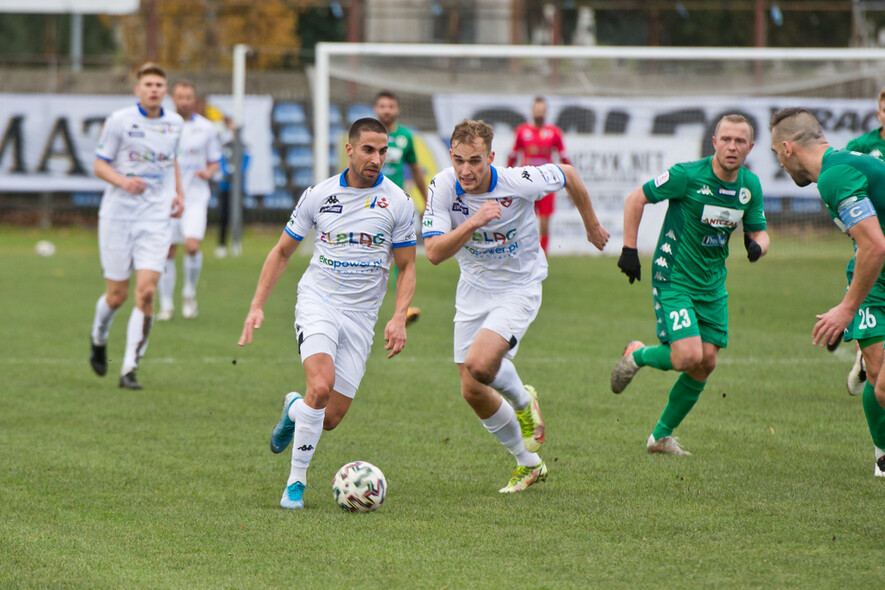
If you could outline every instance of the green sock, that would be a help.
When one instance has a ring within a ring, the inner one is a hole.
[[[885,449],[885,408],[882,407],[876,398],[874,391],[874,385],[869,382],[864,386],[863,397],[863,406],[869,429],[875,446],[881,449]]]
[[[673,366],[670,357],[670,347],[667,345],[658,345],[656,346],[648,346],[640,348],[633,352],[634,361],[641,367],[648,366],[661,370],[673,370]]]
[[[698,382],[686,373],[682,373],[670,390],[668,402],[653,432],[655,440],[671,435],[673,431],[682,421],[698,400],[706,382]]]

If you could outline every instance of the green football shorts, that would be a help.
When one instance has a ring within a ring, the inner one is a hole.
[[[690,294],[678,290],[656,286],[652,289],[656,319],[657,336],[662,344],[689,337],[700,336],[702,341],[711,343],[721,348],[727,348],[728,332],[728,310],[727,305],[728,295],[725,290],[696,294]]]
[[[844,336],[844,341],[859,340],[882,340],[885,335],[885,306],[877,305],[866,305],[866,302],[856,313],[852,322],[847,326]]]

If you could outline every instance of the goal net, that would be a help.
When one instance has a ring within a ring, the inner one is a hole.
[[[449,165],[448,140],[455,124],[463,119],[482,119],[495,126],[495,164],[504,165],[513,144],[515,126],[530,119],[533,98],[543,96],[548,104],[547,120],[564,130],[566,152],[586,184],[599,217],[613,235],[607,252],[619,252],[622,241],[623,202],[628,193],[678,162],[695,160],[712,154],[712,131],[722,114],[742,113],[756,129],[755,146],[745,165],[761,178],[770,230],[799,239],[836,233],[813,185],[799,189],[780,168],[770,148],[768,121],[773,111],[787,106],[804,106],[817,114],[830,144],[841,149],[851,139],[880,126],[876,114],[878,93],[885,84],[885,50],[866,50],[507,46],[375,44],[319,44],[313,83],[314,177],[323,178],[342,165],[341,154],[328,148],[343,145],[343,133],[352,120],[371,115],[374,94],[384,89],[398,94],[401,109],[399,123],[415,131],[419,161],[428,178]],[[586,241],[580,219],[564,192],[559,193],[551,223],[550,254],[594,253]],[[647,207],[640,230],[640,249],[652,251],[666,204]]]

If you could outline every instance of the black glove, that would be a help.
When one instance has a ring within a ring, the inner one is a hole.
[[[757,261],[761,257],[762,253],[762,249],[756,241],[749,237],[748,233],[744,233],[744,244],[747,252],[748,258],[751,263]]]
[[[637,249],[624,246],[618,261],[618,266],[624,274],[628,275],[630,284],[632,284],[636,280],[641,280],[641,267]]]

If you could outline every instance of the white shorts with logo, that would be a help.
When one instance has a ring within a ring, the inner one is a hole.
[[[109,280],[120,281],[129,280],[133,270],[152,270],[158,272],[163,272],[171,240],[171,229],[169,220],[127,220],[99,218],[99,243],[101,263],[104,277]]]
[[[300,289],[295,311],[295,330],[302,362],[310,356],[320,353],[328,354],[332,358],[335,368],[335,378],[334,391],[352,399],[356,392],[364,375],[374,336],[374,328],[378,317],[376,312],[354,312],[337,309],[320,300],[305,294]]]
[[[454,363],[463,363],[471,345],[481,329],[491,330],[510,343],[510,348],[505,357],[511,359],[515,357],[521,340],[540,309],[542,298],[542,287],[540,282],[517,290],[502,292],[493,292],[480,290],[462,281],[458,285],[456,293],[456,313],[454,319]]]
[[[181,217],[172,219],[172,244],[180,244],[185,242],[186,238],[193,238],[201,241],[204,239],[207,227],[207,219],[208,201],[195,202],[193,200],[185,202],[184,212]]]

